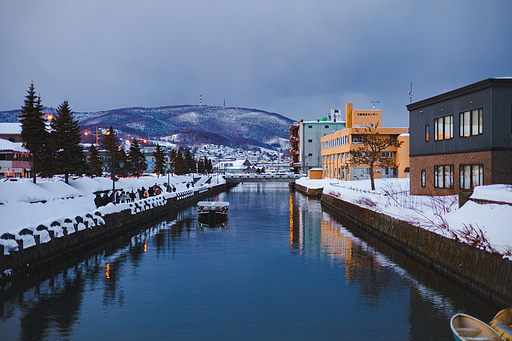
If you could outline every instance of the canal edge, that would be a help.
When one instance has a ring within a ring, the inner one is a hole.
[[[505,259],[500,256],[468,245],[421,228],[404,221],[365,208],[332,196],[324,194],[320,191],[312,191],[304,186],[295,183],[295,190],[310,197],[319,197],[322,203],[329,207],[359,228],[375,236],[434,270],[482,297],[487,298],[494,302],[508,306],[512,305],[512,261]]]

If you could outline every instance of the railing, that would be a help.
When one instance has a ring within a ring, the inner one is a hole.
[[[304,174],[225,174],[223,175],[227,182],[232,182],[230,183],[239,182],[249,181],[256,182],[294,182],[295,180],[305,176]]]

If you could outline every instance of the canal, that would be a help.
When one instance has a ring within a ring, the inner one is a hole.
[[[218,196],[218,200],[231,202],[227,225],[211,228],[197,223],[195,208],[179,211],[176,215],[127,236],[118,238],[78,256],[3,286],[0,292],[0,340],[6,340],[399,340],[453,340],[448,322],[454,313],[464,312],[488,322],[500,308],[478,298],[387,245],[355,228],[321,205],[319,199],[311,199],[290,190],[286,183],[244,183]]]

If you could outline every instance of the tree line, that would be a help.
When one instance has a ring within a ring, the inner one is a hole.
[[[30,153],[30,159],[32,166],[32,174],[33,182],[36,183],[36,176],[49,177],[60,174],[64,175],[66,183],[69,183],[69,175],[75,175],[102,176],[104,169],[113,178],[117,176],[141,176],[148,167],[138,139],[132,139],[128,153],[121,147],[113,126],[103,135],[99,146],[91,145],[88,159],[81,144],[82,138],[80,128],[67,100],[58,107],[54,115],[43,113],[43,108],[40,96],[36,95],[33,83],[31,83],[19,115],[19,119],[22,126],[21,137],[24,146]],[[172,150],[170,154],[170,168],[167,170],[165,152],[161,146],[157,144],[153,155],[155,159],[153,172],[164,175],[169,170],[179,175],[192,172],[211,173],[213,169],[212,162],[205,157],[196,163],[189,150]],[[99,147],[105,151],[105,160],[101,157]]]

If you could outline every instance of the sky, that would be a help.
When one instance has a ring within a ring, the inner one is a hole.
[[[0,111],[20,109],[32,81],[45,106],[57,108],[66,99],[75,113],[130,107],[154,107],[203,103],[210,105],[252,108],[277,113],[295,120],[315,120],[328,114],[331,109],[345,109],[345,103],[353,103],[355,109],[370,109],[374,106],[382,110],[383,126],[409,126],[406,106],[411,100],[409,93],[412,84],[412,101],[419,101],[487,78],[512,76],[512,0],[441,0],[421,1],[399,0],[271,0],[248,1],[164,0],[19,0],[0,2]]]

